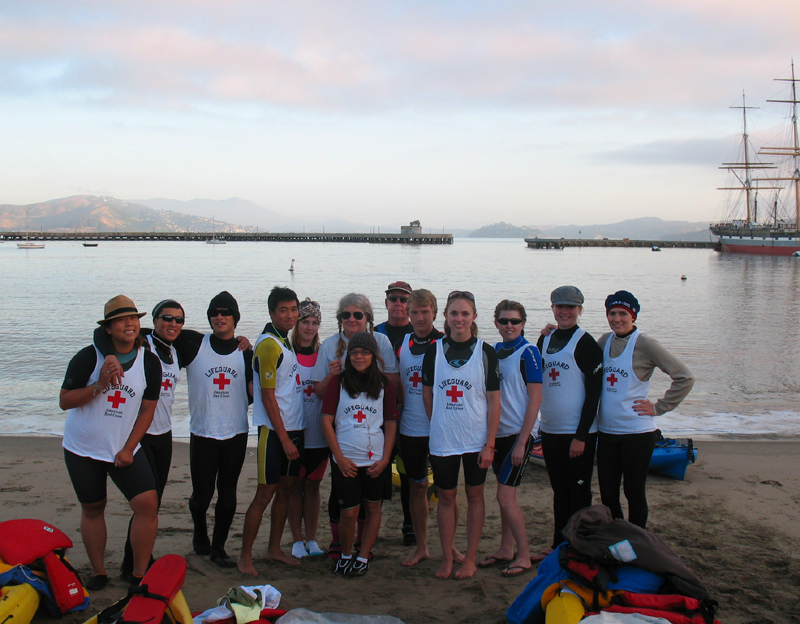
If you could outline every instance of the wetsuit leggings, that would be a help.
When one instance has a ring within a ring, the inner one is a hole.
[[[162,499],[165,486],[168,479],[172,456],[172,431],[160,435],[146,434],[141,441],[141,451],[144,452],[154,476],[156,483],[159,507]],[[132,573],[133,567],[133,553],[130,541],[131,519],[129,523],[127,537],[124,549],[124,554],[121,569],[123,576]]]
[[[236,511],[238,479],[245,459],[248,434],[244,432],[224,441],[194,435],[190,436],[190,470],[193,491],[189,501],[189,507],[194,525],[194,538],[203,541],[208,539],[206,515],[216,487],[217,499],[215,510],[215,521],[211,546],[214,550],[223,550]]]
[[[554,530],[551,547],[555,548],[564,541],[562,530],[575,512],[592,505],[592,493],[591,486],[597,437],[596,433],[587,435],[585,449],[582,455],[574,459],[569,457],[569,449],[575,435],[569,434],[550,434],[542,432],[542,450],[553,494]]]
[[[602,503],[609,507],[614,518],[624,518],[620,500],[620,487],[621,481],[628,504],[629,522],[645,529],[648,517],[648,506],[646,496],[646,481],[650,462],[658,433],[654,431],[644,433],[619,435],[599,433],[597,455],[598,479]]]

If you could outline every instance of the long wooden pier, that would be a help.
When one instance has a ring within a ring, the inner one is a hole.
[[[426,244],[453,244],[453,234],[407,234],[385,233],[277,233],[259,232],[257,233],[233,233],[217,234],[216,238],[228,242],[309,242],[399,244],[417,245]],[[213,238],[213,234],[202,232],[104,232],[86,233],[64,232],[44,232],[29,236],[31,241],[79,241],[94,242],[117,241],[169,241],[202,242]],[[20,241],[25,239],[25,232],[8,232],[1,235],[4,240]]]
[[[710,241],[673,241],[651,240],[617,239],[568,239],[564,238],[554,239],[540,238],[524,238],[528,248],[541,249],[562,249],[568,247],[601,247],[664,248],[680,248],[719,249],[719,243]]]

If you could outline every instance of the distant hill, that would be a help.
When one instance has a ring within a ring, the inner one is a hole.
[[[538,228],[534,228],[526,226],[517,226],[504,222],[500,222],[490,225],[484,226],[470,233],[468,237],[477,238],[519,238],[543,236],[542,230]]]
[[[503,223],[483,227],[469,235],[473,237],[526,237],[557,238],[624,238],[654,240],[671,240],[704,241],[711,240],[707,222],[668,221],[655,217],[643,217],[609,224],[553,226],[537,228],[527,226],[519,227]],[[529,231],[534,233],[522,235],[521,231]]]
[[[29,215],[29,226],[31,230],[44,229],[51,232],[68,231],[91,232],[127,231],[138,232],[172,232],[183,231],[206,232],[248,232],[256,229],[232,225],[218,221],[213,225],[211,219],[166,210],[160,211],[137,203],[121,200],[108,196],[79,195],[27,205],[0,205],[0,231],[20,231],[26,228],[26,211]]]

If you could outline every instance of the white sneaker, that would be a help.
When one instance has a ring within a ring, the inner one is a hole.
[[[309,553],[306,549],[304,544],[302,541],[298,541],[293,544],[291,553],[293,557],[300,559],[309,555]]]

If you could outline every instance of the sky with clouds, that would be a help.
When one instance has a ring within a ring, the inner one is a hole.
[[[755,107],[782,93],[793,56],[800,60],[800,3],[796,0],[682,0],[444,1],[180,0],[30,1],[0,3],[0,203],[22,204],[79,194],[108,194],[122,199],[164,197],[177,199],[242,197],[283,215],[329,216],[387,227],[418,219],[430,227],[473,227],[502,220],[520,225],[604,223],[642,216],[701,221],[720,217],[725,178],[718,165],[734,156],[741,91]],[[750,114],[754,134],[768,136],[786,111],[761,109]]]

